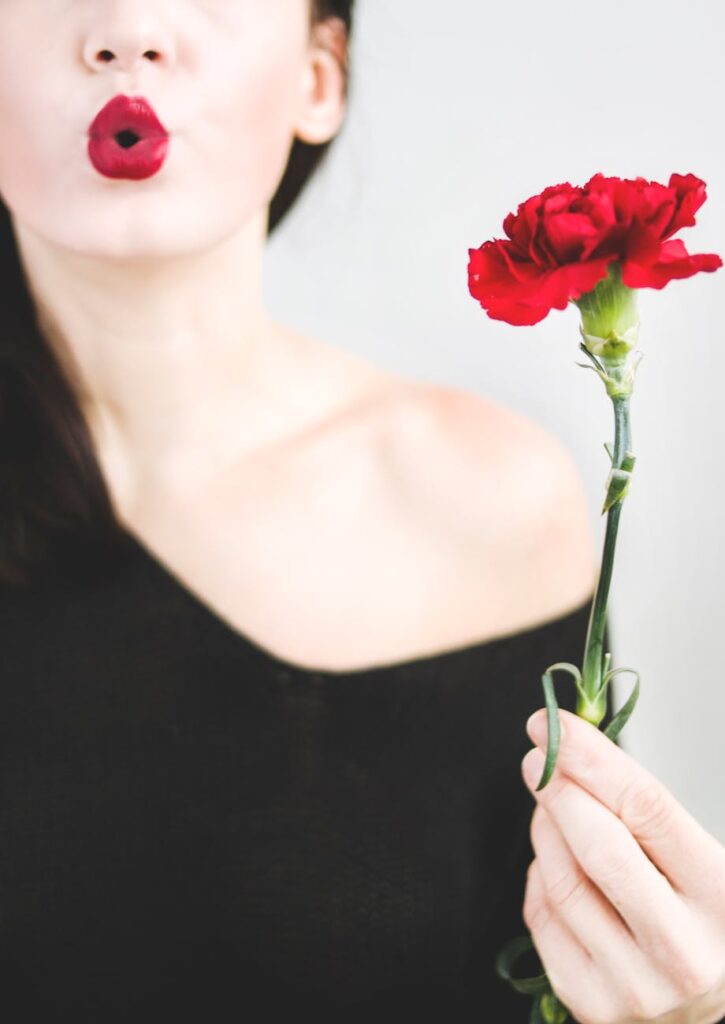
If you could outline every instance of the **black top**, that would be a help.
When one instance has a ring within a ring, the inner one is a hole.
[[[200,1024],[284,1019],[283,1014],[316,1012],[318,1020],[429,1019],[527,1024],[531,1000],[495,976],[494,957],[508,939],[528,932],[521,916],[526,870],[533,856],[528,829],[535,802],[522,781],[519,763],[531,744],[524,729],[527,716],[543,704],[542,672],[556,660],[581,664],[591,600],[568,614],[516,633],[428,656],[347,671],[309,670],[277,656],[235,629],[191,593],[148,549],[129,535],[130,553],[117,572],[92,584],[55,580],[25,591],[0,587],[0,1000],[11,1021],[173,1021],[197,1013]],[[571,677],[556,673],[559,706],[574,711],[576,692]],[[534,974],[539,963],[530,953],[516,974]]]

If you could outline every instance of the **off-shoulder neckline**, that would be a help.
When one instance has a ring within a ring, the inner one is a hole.
[[[591,606],[594,594],[589,595],[583,603],[559,615],[510,632],[435,652],[389,662],[382,662],[354,668],[336,669],[303,665],[277,654],[247,633],[239,629],[212,608],[194,592],[138,536],[125,528],[121,531],[128,547],[133,550],[144,564],[191,608],[195,610],[219,635],[272,671],[278,679],[285,681],[309,681],[320,683],[360,679],[381,678],[387,675],[406,674],[427,667],[441,666],[458,659],[489,652],[493,655],[510,645],[533,638],[558,626],[564,627],[583,619]]]

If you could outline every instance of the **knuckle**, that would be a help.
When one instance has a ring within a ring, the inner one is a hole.
[[[530,900],[525,903],[523,914],[524,921],[529,930],[532,934],[541,930],[543,926],[549,918],[550,914],[546,903],[540,900]]]
[[[532,933],[542,927],[550,916],[550,911],[540,883],[539,867],[535,858],[530,864],[527,873],[527,883],[522,914],[524,922]]]
[[[621,968],[619,991],[617,999],[617,1021],[625,1020],[631,1023],[657,1021],[678,1004],[673,991],[659,971],[654,971],[647,955],[636,944],[628,949]]]
[[[558,971],[557,965],[544,965],[553,991],[568,1009],[574,1020],[580,1024],[620,1024],[622,1017],[613,1006],[611,993],[602,990],[601,979],[594,962],[590,961],[589,965],[580,972],[567,971],[565,974]]]
[[[536,850],[541,833],[541,816],[539,812],[540,808],[540,804],[537,804],[532,815],[529,827],[529,834],[532,845]]]
[[[539,932],[550,916],[550,912],[546,901],[539,897],[527,899],[524,905],[523,916],[524,921],[531,933]]]
[[[663,1004],[662,998],[650,993],[645,994],[632,987],[627,993],[623,1000],[623,1008],[626,1019],[636,1021],[655,1021],[669,1004]]]
[[[581,871],[566,870],[551,882],[547,888],[547,898],[556,909],[563,910],[569,910],[577,905],[589,892],[589,881]]]
[[[650,955],[665,969],[669,987],[675,994],[680,1004],[698,1000],[711,994],[718,986],[723,965],[718,965],[712,951],[706,952],[702,943],[683,919],[677,928],[669,928],[661,932],[650,950]]]
[[[580,1015],[586,1012],[586,1007],[582,1005],[582,999],[579,993],[577,980],[569,975],[565,977],[554,967],[548,966],[545,971],[554,994],[561,1003],[574,1015],[577,1022],[581,1022],[585,1019]]]
[[[654,837],[666,832],[672,821],[674,806],[673,799],[657,780],[635,783],[625,791],[621,804],[621,818],[632,831]]]
[[[681,998],[687,1001],[696,1001],[711,994],[717,984],[718,974],[713,965],[702,957],[683,951],[674,963],[670,978]]]
[[[595,879],[607,882],[615,881],[627,876],[630,871],[632,862],[637,854],[637,848],[635,843],[628,843],[623,848],[622,843],[600,842],[590,846],[582,858],[587,868]]]
[[[621,1015],[616,1014],[605,1006],[598,1006],[598,1007],[586,1005],[579,1009],[579,1004],[569,1003],[566,1006],[570,1007],[575,1014],[575,1019],[581,1024],[617,1024],[621,1019]]]

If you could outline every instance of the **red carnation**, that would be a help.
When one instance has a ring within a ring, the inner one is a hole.
[[[605,646],[608,601],[620,518],[637,459],[632,448],[630,406],[637,368],[644,354],[638,348],[640,323],[637,305],[639,288],[662,288],[671,280],[718,269],[724,263],[718,255],[689,255],[683,243],[670,237],[681,228],[695,224],[695,214],[706,200],[705,183],[693,175],[671,174],[668,186],[642,178],[622,179],[595,174],[582,188],[566,183],[551,186],[519,205],[502,223],[508,239],[489,240],[477,250],[469,249],[468,290],[492,318],[518,325],[536,325],[554,308],[563,309],[571,302],[580,311],[579,348],[588,361],[577,365],[597,373],[613,405],[615,438],[604,446],[610,462],[601,514],[608,516],[600,569],[589,613],[582,664],[554,661],[541,676],[546,707],[546,752],[538,785],[528,783],[535,794],[546,787],[555,773],[562,731],[553,673],[566,672],[577,687],[576,715],[599,729],[608,712],[608,690],[614,678],[623,673],[634,675],[632,693],[602,731],[614,743],[638,703],[640,688],[640,674],[632,667],[611,668],[611,652]],[[513,966],[522,953],[536,948],[536,933],[512,939],[498,954],[495,971],[519,991],[535,994],[530,1020],[565,1023],[571,1015],[545,971],[530,978],[514,977]],[[561,969],[576,979],[577,964],[568,962],[565,950],[560,958]]]
[[[509,213],[502,225],[508,238],[487,241],[478,249],[469,249],[468,280],[470,293],[492,318],[518,325],[532,325],[544,319],[553,308],[565,309],[569,301],[579,299],[607,276],[609,263],[620,262],[622,283],[629,288],[663,288],[671,279],[689,277],[700,271],[714,271],[723,265],[720,257],[714,254],[689,255],[682,240],[670,238],[678,229],[695,224],[695,213],[706,200],[705,182],[694,175],[671,174],[668,186],[642,178],[624,179],[594,174],[583,188],[566,183],[553,186],[519,204],[516,214]]]

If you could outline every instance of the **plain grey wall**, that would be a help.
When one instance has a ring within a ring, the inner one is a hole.
[[[265,280],[266,303],[278,318],[405,375],[464,387],[519,409],[554,431],[571,450],[588,488],[593,525],[603,543],[605,519],[599,516],[608,467],[603,442],[613,440],[612,405],[595,373],[580,369],[578,315],[572,306],[532,327],[514,327],[489,319],[467,292],[467,249],[503,234],[501,222],[525,198],[560,180],[582,185],[594,172],[667,181],[671,172],[695,173],[706,181],[709,193],[695,226],[679,233],[691,252],[725,252],[723,5],[712,0],[690,0],[685,11],[671,0],[613,0],[605,6],[562,1],[498,3],[462,0],[445,5],[427,0],[358,0],[348,118],[327,163],[267,249]],[[614,666],[634,666],[643,676],[640,701],[622,736],[623,747],[655,773],[706,827],[725,843],[725,674],[719,661],[725,625],[723,511],[725,420],[725,268],[640,293],[642,360],[632,401],[632,436],[637,462],[632,487],[623,507],[609,609]],[[629,693],[631,676],[615,691],[619,705]]]

